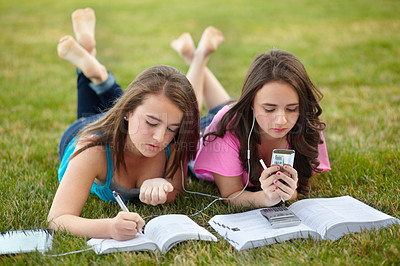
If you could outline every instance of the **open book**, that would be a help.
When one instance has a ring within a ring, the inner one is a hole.
[[[345,234],[374,228],[378,229],[394,223],[400,224],[400,220],[379,211],[349,196],[343,196],[334,198],[324,198],[306,199],[295,202],[288,209],[295,213],[302,221],[299,225],[288,227],[274,229],[265,217],[260,213],[260,209],[253,210],[241,213],[221,215],[214,216],[209,222],[213,229],[238,250],[242,250],[271,244],[296,238],[308,238],[337,240]]]
[[[93,247],[95,252],[98,254],[102,254],[114,252],[129,251],[158,251],[165,253],[171,249],[175,245],[183,241],[190,240],[196,240],[217,241],[216,237],[204,228],[200,226],[187,216],[179,214],[170,214],[156,217],[149,221],[144,228],[144,233],[140,233],[133,239],[125,241],[120,241],[112,239],[93,239],[88,240],[87,244]]]

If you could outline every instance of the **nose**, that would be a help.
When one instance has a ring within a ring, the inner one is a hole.
[[[276,115],[275,120],[276,124],[281,125],[285,125],[287,123],[287,119],[286,114],[283,110],[282,112],[280,112]]]
[[[166,129],[165,127],[160,126],[158,127],[157,127],[153,135],[153,139],[154,139],[159,143],[160,143],[164,140]]]

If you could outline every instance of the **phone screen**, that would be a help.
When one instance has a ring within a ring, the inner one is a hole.
[[[271,165],[278,165],[282,166],[286,164],[288,164],[292,166],[293,168],[294,159],[295,155],[295,151],[294,150],[278,149],[274,149],[272,155],[271,161]]]

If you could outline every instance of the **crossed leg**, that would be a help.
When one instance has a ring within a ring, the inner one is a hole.
[[[95,84],[99,84],[105,81],[108,77],[108,73],[105,67],[98,62],[91,54],[75,41],[72,36],[67,35],[61,38],[57,47],[59,57],[71,63],[82,71],[85,76],[89,79]]]
[[[95,21],[95,15],[93,9],[88,8],[84,9],[79,9],[73,12],[72,17],[72,22],[77,42],[73,37],[68,35],[61,38],[57,47],[59,57],[71,63],[79,69],[77,80],[77,118],[86,117],[103,112],[112,107],[115,101],[122,95],[123,91],[121,87],[116,82],[113,76],[95,57],[96,51],[94,35]]]
[[[61,38],[57,48],[59,57],[71,63],[82,71],[85,76],[92,82],[95,84],[100,84],[107,80],[108,76],[109,76],[106,68],[96,60],[95,24],[96,20],[94,10],[90,8],[82,9],[75,10],[72,14],[72,22],[76,40],[72,37],[67,35]]]
[[[95,44],[96,46],[95,37],[95,22],[96,22],[94,10],[90,8],[82,9],[75,10],[72,14],[72,18],[73,28],[77,42],[91,54],[95,57],[96,53]]]
[[[201,111],[203,99],[205,107],[209,110],[230,100],[231,98],[211,71],[206,66],[208,60],[211,53],[215,51],[222,42],[223,42],[224,38],[221,32],[217,29],[213,27],[206,28],[196,50],[192,38],[189,33],[184,33],[177,39],[171,42],[172,47],[185,61],[190,67],[187,76],[194,88],[200,109]]]

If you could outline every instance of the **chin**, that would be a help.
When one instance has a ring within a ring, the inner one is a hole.
[[[142,152],[141,152],[143,156],[149,158],[154,157],[160,152],[158,151],[144,151]]]
[[[142,152],[142,154],[146,157],[153,157],[160,153],[162,150],[163,152],[163,148],[159,147],[161,148],[159,148],[156,150],[152,149],[154,150],[147,150],[147,149]]]
[[[280,139],[278,138],[282,138],[286,136],[288,132],[278,133],[274,132],[270,132],[268,135],[273,138]]]

